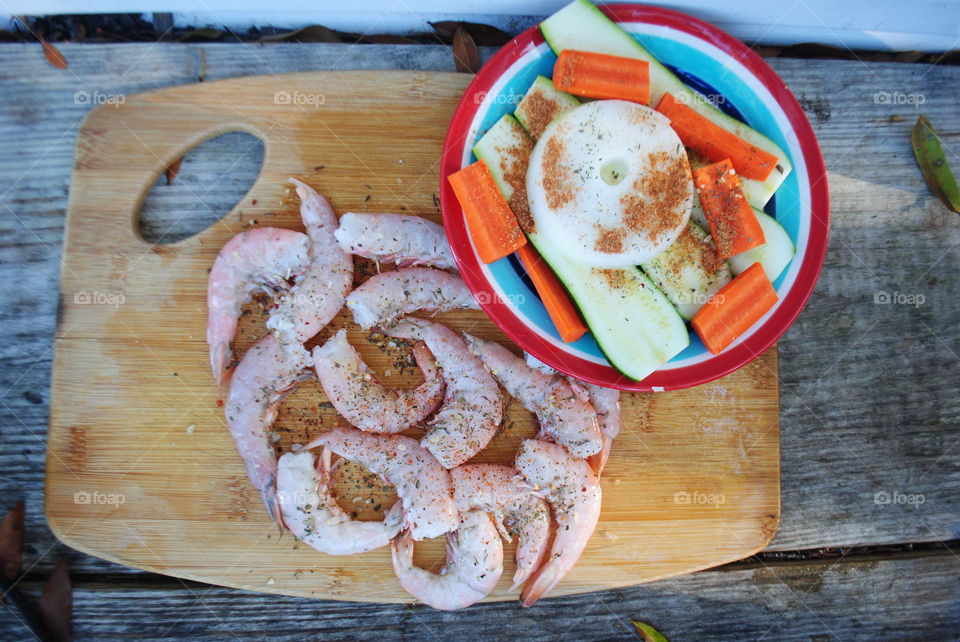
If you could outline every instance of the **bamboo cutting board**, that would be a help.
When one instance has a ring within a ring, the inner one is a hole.
[[[47,458],[46,511],[50,527],[64,543],[95,556],[155,572],[252,590],[348,600],[409,601],[393,575],[387,548],[353,557],[329,557],[278,533],[248,482],[217,402],[204,341],[206,275],[221,244],[251,223],[301,229],[296,196],[286,187],[287,176],[298,175],[328,196],[337,211],[406,211],[439,221],[437,168],[447,124],[470,76],[419,72],[318,72],[245,78],[173,88],[128,97],[122,106],[104,105],[90,112],[79,134],[70,196],[62,274]],[[712,566],[749,555],[771,541],[779,520],[779,441],[777,355],[775,347],[747,367],[715,383],[678,392],[623,395],[624,426],[602,480],[604,499],[601,521],[581,561],[556,590],[557,595],[629,585]],[[227,217],[192,238],[170,245],[151,245],[138,238],[136,217],[145,194],[165,167],[202,141],[235,130],[249,132],[265,141],[264,165],[256,184]],[[275,427],[283,450],[339,423],[316,382],[308,382],[285,401]],[[343,312],[318,339],[345,325],[351,328],[350,339],[379,376],[400,387],[418,382],[407,351],[360,332]],[[365,519],[381,515],[392,500],[390,492],[351,464],[338,469],[339,502]],[[533,417],[513,401],[498,437],[476,460],[509,463],[520,440],[536,433]],[[459,312],[438,317],[452,327],[512,345],[481,312]],[[236,348],[242,353],[263,330],[264,305],[254,302],[242,320]],[[437,571],[443,563],[441,540],[418,544],[416,561]],[[503,579],[491,600],[514,599],[506,589],[513,571],[511,543]],[[372,264],[358,262],[358,281],[376,269]]]

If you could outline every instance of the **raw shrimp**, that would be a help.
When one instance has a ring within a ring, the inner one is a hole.
[[[264,227],[241,232],[229,240],[220,250],[209,273],[207,297],[208,313],[206,337],[210,350],[211,367],[219,390],[227,383],[226,374],[232,355],[230,344],[234,337],[242,306],[250,300],[253,292],[260,288],[272,293],[287,289],[289,280],[303,274],[310,262],[309,237],[301,232],[271,227]]]
[[[310,366],[310,355],[299,344],[284,346],[271,334],[263,337],[244,354],[232,376],[225,405],[225,413],[229,429],[235,440],[237,448],[246,466],[250,480],[260,493],[272,519],[277,519],[279,515],[275,505],[276,471],[276,455],[270,440],[269,431],[275,419],[280,401],[309,375],[306,371]]]
[[[345,330],[341,329],[322,346],[314,347],[313,356],[316,373],[328,398],[338,412],[353,425],[368,432],[387,433],[396,433],[422,421],[435,410],[442,400],[445,384],[433,357],[423,343],[416,343],[413,348],[413,354],[424,375],[424,382],[412,390],[393,390],[376,381],[367,366],[347,340]]]
[[[423,265],[449,270],[457,270],[443,227],[420,216],[389,214],[357,213],[347,212],[340,217],[339,226],[335,233],[337,241],[344,250],[355,255],[381,262],[395,263],[399,267]]]
[[[502,419],[503,405],[498,385],[477,357],[471,354],[465,342],[454,332],[441,324],[417,318],[405,318],[383,331],[391,337],[424,341],[440,365],[446,384],[443,404],[429,423],[430,427],[421,442],[446,468],[453,468],[465,462],[485,447],[494,436]]]
[[[416,311],[435,313],[457,309],[479,309],[479,305],[461,278],[441,270],[422,268],[403,268],[374,275],[357,288],[347,297],[346,304],[353,314],[355,321],[364,329],[374,325],[387,324],[400,317]]]
[[[589,464],[584,460],[573,457],[558,444],[537,440],[524,440],[520,446],[515,462],[516,468],[524,478],[542,493],[551,506],[557,525],[549,557],[527,583],[521,595],[523,607],[530,606],[554,587],[578,561],[596,527],[601,507],[601,491],[598,481]]]
[[[509,542],[511,535],[518,538],[515,556],[516,567],[511,590],[517,589],[541,565],[547,550],[550,532],[550,515],[548,505],[542,497],[534,493],[530,485],[522,481],[517,470],[512,467],[493,464],[465,464],[450,471],[458,510],[463,513],[474,508],[491,513],[499,531]]]
[[[587,459],[599,477],[607,462],[611,449],[613,441],[619,434],[621,427],[621,421],[620,390],[609,388],[583,382],[577,382],[585,388],[597,413],[600,429],[603,439],[603,445],[601,451]]]
[[[394,570],[403,588],[420,601],[436,609],[453,610],[467,607],[483,599],[495,588],[503,569],[503,545],[496,527],[485,511],[473,510],[460,514],[459,528],[446,536],[446,564],[439,574],[434,574],[413,565],[414,542],[408,533],[403,533],[392,543],[392,555]]]
[[[511,395],[519,400],[525,408],[536,414],[540,425],[540,438],[547,438],[564,446],[576,457],[585,458],[600,451],[603,443],[596,412],[584,394],[578,394],[566,379],[559,375],[549,375],[527,365],[524,360],[497,343],[480,339],[464,334],[470,350],[481,359],[486,367]]]
[[[408,529],[413,538],[418,540],[435,537],[456,529],[458,524],[458,516],[452,493],[452,486],[449,474],[426,449],[422,448],[413,438],[397,435],[382,435],[367,433],[351,428],[335,428],[317,438],[305,447],[325,446],[340,456],[364,466],[395,486],[404,512],[404,528]]]
[[[328,201],[308,185],[291,177],[301,201],[300,213],[310,241],[309,253],[310,261],[303,276],[289,291],[281,293],[276,306],[266,324],[283,343],[303,343],[317,334],[337,313],[342,307],[353,283],[353,258],[341,249],[334,236],[337,225],[337,218]]]
[[[340,507],[331,492],[331,480],[330,451],[325,447],[315,466],[313,454],[305,450],[294,453],[286,453],[279,458],[277,477],[277,498],[284,525],[298,538],[319,551],[332,555],[347,555],[369,551],[385,546],[397,535],[402,524],[402,513],[400,501],[396,503],[387,514],[383,521],[359,521],[351,519]]]

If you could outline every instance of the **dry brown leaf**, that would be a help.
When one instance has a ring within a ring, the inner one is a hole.
[[[69,642],[72,636],[72,589],[67,562],[61,560],[53,570],[44,587],[39,606],[40,617],[47,632],[49,639],[55,642]]]
[[[171,185],[179,171],[183,160],[183,156],[169,165],[164,172],[166,180],[166,185]]]
[[[19,576],[22,556],[22,546],[24,530],[24,502],[18,502],[7,514],[0,524],[0,574],[12,583]]]
[[[455,60],[455,64],[457,72],[472,73],[477,73],[480,68],[480,59],[478,49],[473,39],[463,26],[459,26],[455,32],[452,41],[453,53]]]
[[[317,43],[340,43],[344,40],[334,31],[321,25],[312,25],[290,32],[270,35],[261,37],[257,42],[294,42]]]
[[[62,53],[55,47],[44,39],[40,37],[40,42],[43,49],[44,55],[51,65],[59,69],[65,69],[68,67],[68,63]]]

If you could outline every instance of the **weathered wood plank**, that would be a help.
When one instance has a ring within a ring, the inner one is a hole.
[[[200,640],[268,636],[277,640],[378,638],[429,639],[502,639],[506,636],[537,640],[633,638],[631,618],[650,622],[671,640],[833,640],[856,639],[885,640],[947,640],[960,635],[960,615],[956,602],[960,586],[960,561],[948,553],[932,557],[879,561],[825,561],[814,564],[783,564],[716,572],[704,572],[634,588],[544,600],[526,610],[514,602],[481,604],[453,614],[416,606],[356,604],[264,595],[202,585],[167,582],[162,589],[125,583],[79,581],[74,597],[76,639]],[[11,615],[0,612],[0,634],[9,639],[24,633]],[[36,595],[39,587],[29,586],[28,594]]]
[[[960,315],[960,281],[949,270],[957,264],[960,236],[955,215],[946,212],[927,192],[909,153],[908,136],[916,108],[873,101],[877,91],[924,95],[923,107],[954,150],[960,147],[960,125],[955,107],[960,97],[960,70],[948,67],[775,59],[770,62],[803,101],[819,136],[831,175],[833,203],[832,243],[821,282],[807,310],[781,343],[783,474],[783,519],[776,549],[940,539],[956,536],[960,454],[956,446],[960,409],[957,322]],[[46,407],[62,227],[76,128],[88,106],[74,103],[75,92],[126,93],[197,80],[206,58],[206,79],[266,72],[332,68],[387,68],[452,69],[452,59],[444,47],[381,47],[326,45],[126,45],[61,47],[71,64],[67,72],[49,67],[35,45],[0,45],[4,64],[0,74],[0,150],[0,274],[8,291],[0,310],[0,355],[6,367],[0,373],[0,467],[7,472],[0,481],[6,506],[24,496],[30,508],[28,565],[52,545],[41,514]],[[922,306],[873,304],[873,295],[880,290],[926,296]],[[925,495],[921,507],[874,504],[876,491]],[[94,571],[117,567],[76,556],[74,563]]]

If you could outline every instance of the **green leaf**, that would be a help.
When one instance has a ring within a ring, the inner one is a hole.
[[[665,636],[664,636],[652,626],[648,623],[631,620],[632,624],[636,627],[638,634],[647,642],[669,642]]]
[[[921,115],[912,131],[911,141],[918,164],[925,179],[932,192],[952,211],[960,213],[960,189],[945,157],[941,143],[931,123],[925,116]]]

